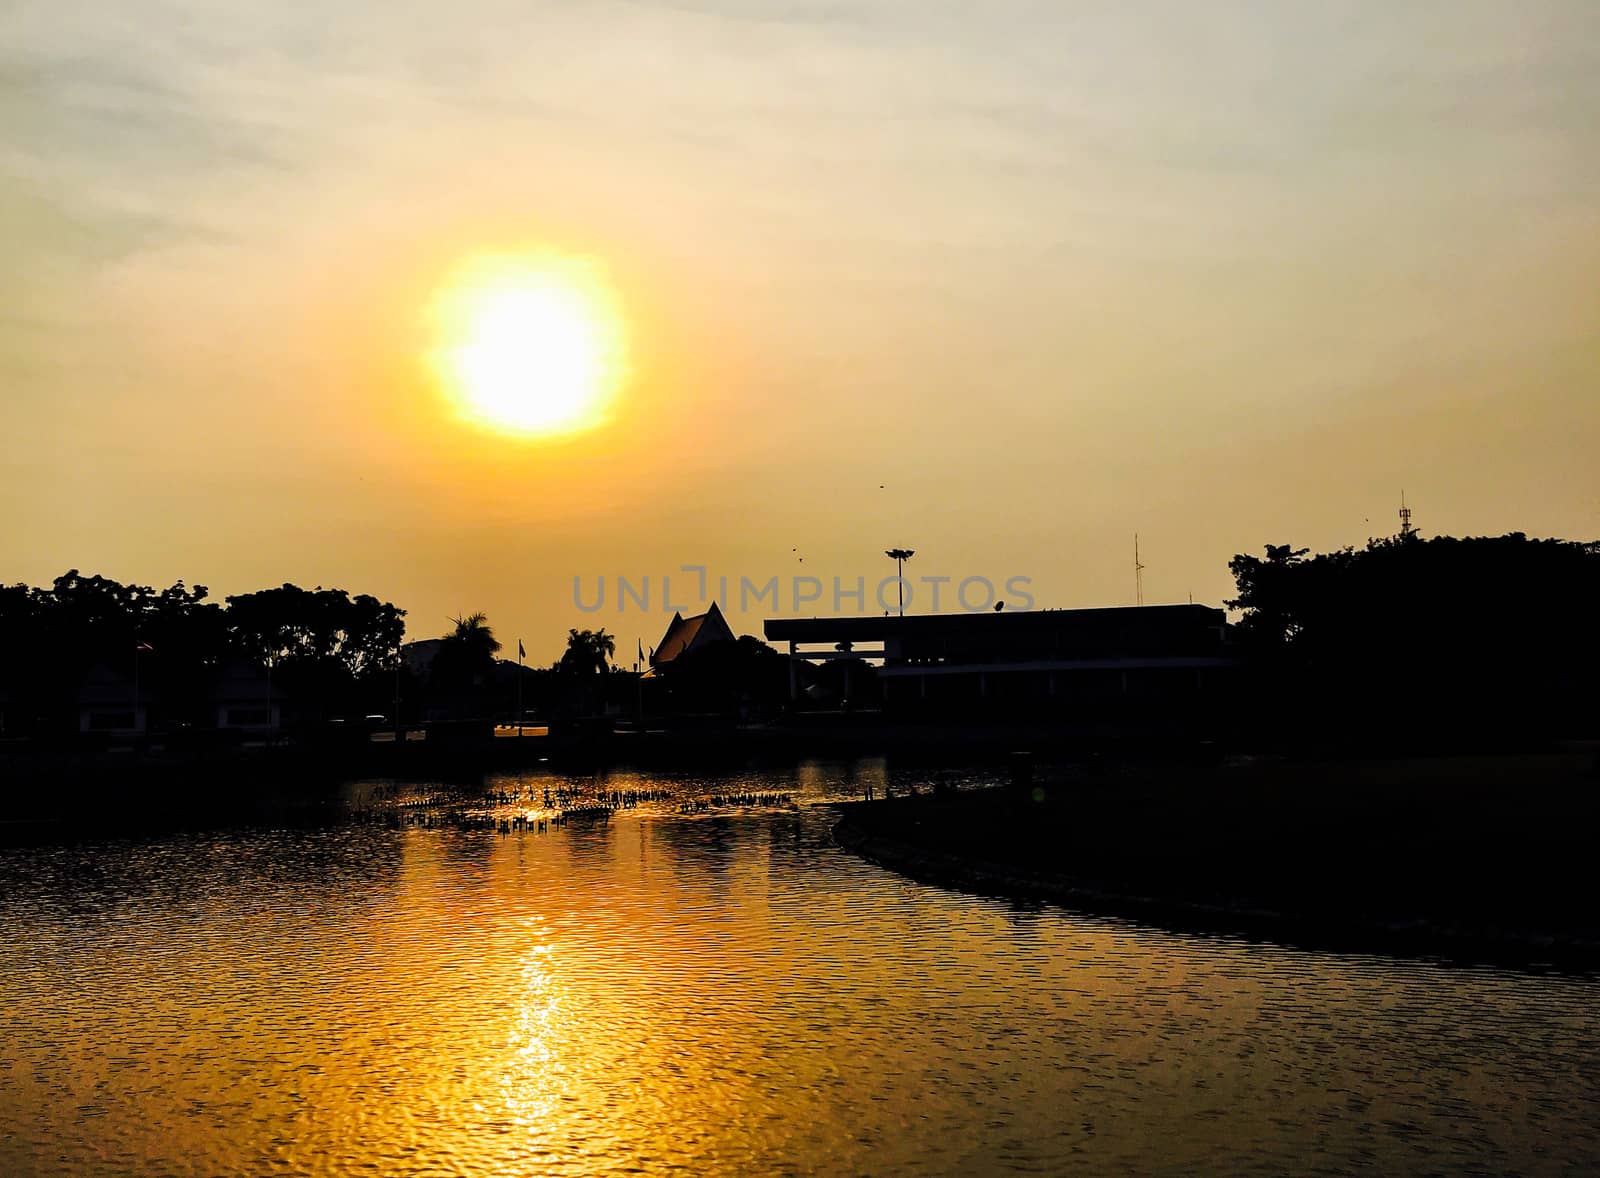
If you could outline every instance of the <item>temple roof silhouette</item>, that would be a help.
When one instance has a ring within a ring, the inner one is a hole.
[[[658,667],[670,662],[681,655],[717,642],[734,641],[735,637],[716,603],[712,602],[706,613],[685,618],[677,611],[649,660],[652,667]]]

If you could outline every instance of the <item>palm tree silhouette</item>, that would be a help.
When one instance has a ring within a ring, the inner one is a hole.
[[[476,612],[465,616],[453,618],[455,625],[453,632],[446,636],[446,641],[455,645],[474,663],[488,662],[501,648],[501,644],[495,637],[483,612]]]
[[[615,637],[604,630],[582,630],[570,628],[567,648],[561,659],[561,664],[564,669],[582,672],[604,673],[608,668],[608,662],[615,654]]]
[[[501,648],[481,611],[465,616],[452,618],[453,629],[446,633],[428,672],[430,689],[458,720],[478,715],[485,702],[482,698],[483,688],[493,670],[496,652]]]

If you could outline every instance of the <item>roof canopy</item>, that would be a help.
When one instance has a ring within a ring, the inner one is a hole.
[[[802,642],[876,642],[894,639],[1017,637],[1027,635],[1102,634],[1108,632],[1175,632],[1225,625],[1225,613],[1221,609],[1200,605],[1155,606],[1004,612],[985,612],[786,619],[767,619],[763,625],[766,639]]]

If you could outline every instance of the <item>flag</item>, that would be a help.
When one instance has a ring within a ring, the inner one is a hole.
[[[518,639],[518,650],[519,660],[525,658],[525,649],[522,640]]]

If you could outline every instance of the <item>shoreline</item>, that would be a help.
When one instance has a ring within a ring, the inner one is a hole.
[[[1007,855],[993,847],[952,849],[928,833],[929,806],[971,804],[979,795],[961,795],[959,802],[924,797],[833,804],[840,816],[831,833],[837,846],[871,863],[924,884],[1005,900],[1052,904],[1090,916],[1123,919],[1180,934],[1237,938],[1323,952],[1371,954],[1462,966],[1485,965],[1525,970],[1588,974],[1600,972],[1600,929],[1539,928],[1535,922],[1519,926],[1502,919],[1473,919],[1470,913],[1407,911],[1405,897],[1381,913],[1350,905],[1296,903],[1291,886],[1275,897],[1264,887],[1230,892],[1204,883],[1181,891],[1157,873],[1140,882],[1099,873],[1077,873],[1027,862],[1024,854]]]

